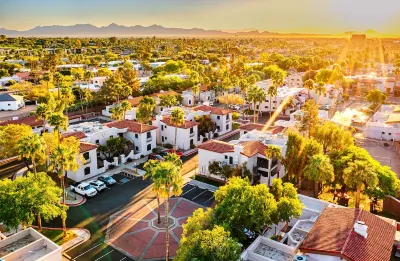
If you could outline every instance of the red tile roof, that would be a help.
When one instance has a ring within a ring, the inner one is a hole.
[[[16,120],[12,120],[1,122],[0,121],[0,126],[5,126],[11,124],[23,124],[28,125],[32,127],[42,126],[43,124],[43,120],[39,120],[35,117],[37,116],[30,116],[28,117]]]
[[[205,85],[201,85],[199,88],[200,91],[208,91],[208,87]]]
[[[171,95],[175,96],[179,95],[179,94],[173,91],[163,91],[165,92],[153,93],[151,96],[159,97],[165,95]]]
[[[80,145],[80,153],[83,153],[97,148],[98,146],[94,144],[81,142]]]
[[[239,126],[239,129],[246,131],[250,131],[255,130],[262,131],[265,126],[266,125],[254,123],[249,123]],[[285,127],[279,126],[275,126],[267,128],[264,132],[269,132],[273,134],[276,134],[281,132],[284,128]]]
[[[200,124],[198,122],[185,120],[184,124],[177,126],[178,128],[187,129],[191,128]],[[165,117],[160,121],[162,122],[169,126],[171,126],[176,127],[176,125],[171,123],[170,121],[170,117]]]
[[[202,149],[204,150],[211,151],[219,153],[233,152],[234,150],[234,146],[231,144],[227,143],[223,141],[215,140],[210,140],[197,146],[198,149]]]
[[[121,121],[117,121],[104,124],[106,126],[111,128],[112,127],[113,127],[120,129],[124,129],[126,128],[130,131],[128,132],[140,133],[144,133],[153,130],[157,129],[157,127],[145,124],[141,124],[135,121],[131,120],[119,120]]]
[[[127,100],[132,106],[133,107],[137,107],[140,103],[140,102],[143,98],[143,96],[137,96],[139,97],[135,97],[131,99],[127,99]]]
[[[231,110],[227,109],[219,108],[205,105],[201,105],[194,108],[192,109],[195,111],[199,111],[210,112],[211,114],[222,115],[226,115],[232,112]]]
[[[349,208],[326,208],[317,220],[311,230],[302,243],[299,248],[302,252],[309,253],[316,253],[325,255],[338,256],[346,260],[353,261],[379,261],[390,260],[396,227],[384,220],[368,212],[362,210]],[[357,220],[362,221],[368,226],[367,233],[367,238],[365,238],[354,231],[353,227]]]
[[[74,137],[78,139],[79,140],[87,137],[84,133],[79,131],[80,132],[74,132],[66,133],[62,134],[62,138]]]
[[[239,144],[243,147],[243,151],[240,153],[249,158],[250,158],[257,154],[261,154],[261,155],[265,156],[265,151],[268,147],[268,146],[258,141],[247,141]]]

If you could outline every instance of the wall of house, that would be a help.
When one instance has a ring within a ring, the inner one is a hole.
[[[224,180],[222,177],[215,175],[209,173],[208,168],[209,164],[213,161],[224,162],[229,165],[229,157],[232,157],[232,161],[234,165],[239,163],[239,159],[236,153],[232,152],[224,153],[218,153],[201,149],[198,150],[199,161],[198,165],[200,174],[205,176],[220,180]]]
[[[344,260],[339,257],[335,256],[322,255],[316,254],[312,254],[308,253],[310,254],[305,254],[306,258],[307,256],[307,261],[342,261]]]
[[[396,141],[400,141],[400,128],[396,128],[395,126],[382,123],[375,122],[371,122],[366,124],[366,127],[364,133],[365,133],[365,137],[370,138],[381,140],[392,141],[392,140]]]
[[[14,110],[12,111],[17,110],[24,106],[25,104],[23,100],[18,100],[16,101],[6,101],[0,102],[0,110],[6,110],[4,111]]]
[[[103,129],[98,131],[94,133],[86,134],[88,142],[90,143],[104,145],[108,139],[110,139],[111,136],[115,138],[119,137],[118,136],[118,133],[122,133],[126,132],[126,129],[122,129],[110,128],[104,127]],[[98,140],[99,142],[97,143],[96,141]]]
[[[73,172],[72,171],[68,171],[67,173],[67,177],[77,182],[90,178],[99,174],[97,166],[97,149],[92,149],[94,150],[89,151],[89,160],[86,160],[84,166],[79,158],[78,161],[80,166],[78,170]],[[90,169],[90,174],[86,175],[85,174],[85,169],[89,167]],[[83,157],[83,153],[79,155]]]
[[[221,115],[211,114],[211,118],[216,124],[217,128],[216,132],[218,132],[220,136],[228,132],[232,131],[232,114],[230,113],[226,115]],[[227,127],[228,125],[228,129]]]
[[[193,127],[193,131],[192,135],[190,132],[190,128],[186,129],[178,128],[177,132],[177,136],[176,140],[178,148],[179,149],[187,150],[190,149],[190,141],[193,140],[193,144],[196,145],[198,144],[197,138],[198,136],[198,130],[197,125]],[[174,145],[175,139],[175,127],[171,126],[168,126],[161,122],[159,122],[158,129],[158,133],[157,142],[163,144],[165,144],[170,143],[168,144]],[[163,140],[162,136],[163,138],[164,136],[164,142]]]
[[[128,132],[124,134],[124,138],[125,138],[133,142],[134,150],[134,154],[140,154],[145,156],[150,154],[152,153],[152,149],[156,147],[156,134],[157,136],[156,130],[152,130],[148,132],[151,133],[151,137],[147,139],[147,132],[139,134],[139,133]],[[148,145],[151,145],[150,150],[146,149]]]
[[[182,99],[183,97],[182,105],[187,106],[193,106],[195,104],[193,94],[192,96],[192,92],[188,92],[186,93],[182,93]]]

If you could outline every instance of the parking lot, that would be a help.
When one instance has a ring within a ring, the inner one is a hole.
[[[214,201],[214,193],[209,190],[201,188],[200,187],[189,184],[185,184],[183,188],[182,189],[182,194],[179,196],[185,198],[205,207],[210,207]]]

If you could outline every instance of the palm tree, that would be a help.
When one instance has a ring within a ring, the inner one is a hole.
[[[88,86],[89,89],[89,85],[91,81],[91,80],[94,76],[93,72],[89,71],[85,71],[84,75],[83,76],[84,81],[86,81]]]
[[[79,141],[77,141],[78,146],[69,146],[66,144],[59,144],[52,154],[50,156],[50,161],[51,163],[49,167],[51,169],[57,173],[60,180],[60,185],[63,191],[62,203],[65,207],[65,196],[66,198],[65,189],[65,177],[68,171],[76,171],[79,167],[77,160],[79,153]],[[66,236],[66,218],[64,214],[62,217],[62,222],[64,237]]]
[[[148,122],[151,120],[154,109],[156,105],[155,99],[149,96],[144,96],[142,100],[141,100],[136,112],[136,118],[139,123],[140,121],[141,126],[141,130],[142,128],[143,123]]]
[[[248,100],[252,102],[253,103],[254,123],[256,122],[256,113],[257,109],[256,106],[257,102],[261,102],[265,100],[265,93],[263,89],[255,85],[253,85],[248,89],[247,94]]]
[[[38,172],[36,170],[37,162],[44,162],[46,157],[45,154],[45,143],[42,137],[41,137],[37,134],[33,133],[33,134],[24,137],[18,141],[18,154],[20,158],[30,159],[31,163],[32,163],[34,175]]]
[[[93,97],[92,92],[88,89],[84,89],[83,92],[84,96],[83,94],[83,99],[85,100],[86,106],[86,115],[87,113],[89,102]]]
[[[43,77],[43,81],[47,82],[46,83],[46,87],[48,88],[49,82],[51,82],[53,79],[53,75],[49,72],[48,72],[44,74]]]
[[[34,114],[39,120],[43,120],[42,131],[42,135],[46,130],[46,124],[47,120],[50,115],[51,112],[49,107],[46,103],[42,103],[37,106],[35,112],[34,110]]]
[[[57,84],[58,92],[58,97],[60,97],[61,96],[60,91],[60,84],[63,79],[63,75],[58,72],[56,72],[53,76],[53,78],[56,84]]]
[[[205,136],[205,133],[214,132],[216,129],[216,123],[211,119],[210,115],[202,115],[204,116],[199,116],[195,117],[195,121],[199,123],[198,128],[198,134],[201,135]]]
[[[372,170],[374,169],[368,162],[359,160],[354,160],[356,161],[348,163],[348,167],[344,169],[344,174],[343,176],[344,182],[347,186],[352,188],[356,188],[356,202],[355,207],[358,208],[360,207],[360,196],[361,190],[366,186],[370,187],[374,187],[378,183],[378,179],[376,173]]]
[[[126,100],[124,101],[120,104],[121,108],[123,111],[123,119],[125,119],[126,111],[130,110],[132,109],[132,105],[127,101]]]
[[[70,102],[74,100],[75,98],[75,97],[72,91],[71,87],[65,86],[64,85],[61,89],[62,98],[64,103],[66,114],[67,118],[68,117],[68,113],[69,107]]]
[[[314,180],[314,197],[317,198],[318,184],[322,183],[323,184],[334,181],[334,170],[329,157],[323,154],[317,154],[311,157],[310,162],[306,165],[306,166],[303,173],[305,177],[306,177],[310,180]]]
[[[196,93],[199,93],[199,100],[200,98],[200,89],[198,85],[194,85],[192,88],[193,98],[193,106],[195,106],[196,102]]]
[[[171,125],[175,126],[175,131],[174,146],[174,150],[177,150],[176,140],[177,138],[177,133],[178,127],[184,124],[185,123],[185,119],[184,116],[185,116],[184,112],[181,108],[177,107],[179,108],[175,108],[171,111],[171,115],[170,120]]]
[[[61,129],[66,130],[67,130],[68,124],[68,118],[64,115],[62,113],[58,112],[59,113],[54,113],[49,116],[48,121],[49,125],[53,127],[54,131],[57,131],[58,138],[58,142],[59,144],[61,140],[60,131]]]
[[[111,114],[111,118],[117,120],[121,120],[124,115],[124,112],[121,106],[119,105],[121,104],[117,104],[115,105],[110,110]]]
[[[166,261],[169,261],[169,198],[172,196],[179,196],[182,192],[183,178],[179,171],[181,166],[175,164],[170,161],[166,160],[164,161],[149,161],[152,163],[146,163],[145,168],[149,169],[153,182],[153,191],[155,190],[158,197],[165,199],[165,216],[166,244]]]
[[[264,152],[267,159],[269,159],[269,163],[271,163],[272,159],[276,159],[280,161],[282,158],[282,150],[280,147],[273,145],[269,145],[265,152]],[[271,169],[270,172],[268,176],[268,186],[271,186]],[[271,168],[271,164],[269,164],[269,168]],[[279,170],[278,172],[278,179],[279,177]]]
[[[326,91],[327,91],[325,85],[325,83],[321,82],[320,82],[315,86],[314,90],[315,92],[319,97],[325,95]]]
[[[289,96],[285,103],[282,112],[283,110],[284,116],[286,111],[286,110],[290,108],[293,109],[296,105],[296,104],[295,100],[293,96]]]
[[[267,94],[269,96],[270,104],[270,109],[269,107],[270,111],[269,112],[271,118],[272,110],[272,97],[276,97],[277,95],[277,87],[275,85],[271,85],[268,89]],[[276,108],[277,108],[277,104],[275,103]]]
[[[310,95],[310,91],[314,89],[315,82],[313,81],[315,80],[309,79],[305,81],[303,85],[305,89],[306,88],[308,90],[308,94],[307,92],[308,98]]]

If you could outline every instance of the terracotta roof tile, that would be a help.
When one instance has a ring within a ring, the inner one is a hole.
[[[211,114],[222,115],[226,115],[232,112],[231,110],[227,109],[219,108],[205,105],[201,105],[194,108],[192,109],[195,111],[199,111],[210,112]]]
[[[35,117],[37,116],[28,116],[30,117],[22,118],[23,119],[5,121],[0,123],[0,126],[5,126],[11,124],[23,124],[28,125],[32,127],[42,126],[43,124],[43,120],[39,120]]]
[[[131,99],[127,99],[127,100],[132,106],[133,107],[137,107],[140,103],[140,102],[143,98],[143,96],[137,96],[139,97],[135,97]]]
[[[260,154],[265,156],[265,151],[268,147],[268,146],[258,141],[246,141],[248,142],[238,143],[243,147],[243,151],[240,153],[249,158],[250,158],[257,154]]]
[[[139,133],[144,133],[152,130],[157,129],[157,127],[145,124],[141,124],[135,121],[131,120],[119,120],[121,121],[117,121],[104,124],[104,126],[111,127],[109,128],[114,127],[119,129],[123,129],[127,128],[130,132]]]
[[[83,132],[77,131],[79,132],[74,132],[66,133],[62,134],[62,138],[74,137],[78,139],[79,140],[87,137]]]
[[[96,149],[98,146],[94,144],[81,142],[80,145],[80,153],[84,153],[91,150]]]
[[[258,130],[258,131],[262,131],[265,126],[266,125],[254,123],[249,123],[239,126],[239,129],[247,131]],[[267,128],[264,132],[269,132],[273,134],[277,134],[281,132],[284,128],[285,127],[279,126],[275,126]]]
[[[185,120],[184,124],[183,124],[179,126],[177,126],[178,128],[187,129],[191,128],[200,124],[198,122]],[[170,117],[165,117],[160,121],[162,122],[169,126],[177,127],[176,126],[176,125],[171,123],[170,121]]]
[[[215,140],[210,140],[197,146],[198,149],[202,149],[204,150],[211,151],[219,153],[233,152],[234,150],[234,146],[231,144],[227,143],[223,141]]]
[[[390,260],[396,227],[384,220],[368,212],[359,209],[341,208],[326,208],[317,220],[311,230],[302,243],[299,249],[303,252],[316,253],[326,255],[338,256],[346,260],[353,261],[379,261]],[[354,231],[353,227],[357,220],[362,221],[368,226],[367,233],[367,238],[365,238]]]

